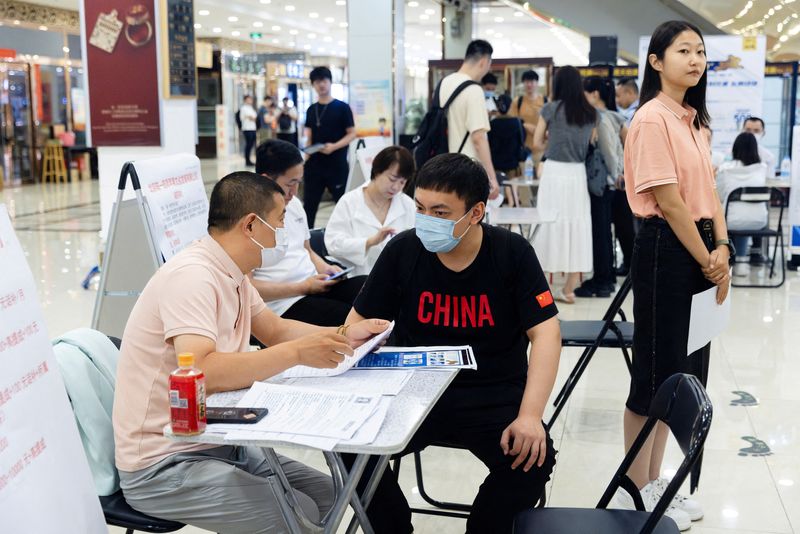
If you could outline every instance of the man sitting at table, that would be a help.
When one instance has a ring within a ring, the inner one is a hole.
[[[299,364],[320,368],[333,368],[356,346],[388,326],[383,320],[359,321],[343,329],[323,328],[281,318],[268,310],[245,274],[262,264],[262,256],[275,250],[282,229],[285,210],[282,189],[273,182],[250,172],[234,172],[218,182],[211,193],[207,236],[178,253],[151,278],[132,311],[124,333],[119,361],[113,415],[116,463],[124,496],[132,508],[153,516],[182,522],[220,533],[287,532],[280,510],[266,477],[272,473],[261,448],[221,446],[172,441],[161,433],[170,420],[168,376],[177,366],[177,353],[194,353],[196,367],[204,371],[207,394],[244,388]],[[330,478],[302,464],[281,456],[280,460],[301,507],[312,520],[318,520],[332,507],[333,493]],[[270,348],[249,352],[250,333]]]
[[[296,145],[280,140],[267,140],[256,149],[256,172],[274,181],[284,190],[284,199],[286,203],[286,234],[287,244],[282,255],[274,256],[271,260],[253,271],[251,281],[271,310],[282,317],[322,326],[335,326],[343,323],[366,277],[360,276],[327,280],[329,276],[343,270],[338,266],[329,264],[311,249],[310,242],[310,233],[303,205],[296,195],[304,174],[303,158]]]
[[[431,159],[417,173],[415,194],[416,228],[399,234],[385,247],[348,316],[348,323],[360,321],[364,316],[396,321],[392,343],[401,346],[472,345],[477,363],[477,371],[462,370],[431,411],[402,455],[441,441],[471,450],[490,470],[475,499],[467,525],[467,533],[509,533],[515,514],[538,503],[553,469],[556,452],[541,419],[558,369],[561,343],[556,306],[533,248],[522,236],[482,223],[489,191],[489,179],[480,164],[461,154],[444,154]],[[383,476],[367,512],[377,534],[413,532],[409,506],[394,476]],[[531,344],[529,359],[525,349]]]

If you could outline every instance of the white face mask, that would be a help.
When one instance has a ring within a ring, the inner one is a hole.
[[[276,265],[285,257],[288,247],[288,236],[285,228],[274,228],[260,217],[256,215],[257,219],[275,232],[275,247],[270,248],[266,248],[251,237],[250,238],[261,250],[262,263],[261,268],[267,268]]]

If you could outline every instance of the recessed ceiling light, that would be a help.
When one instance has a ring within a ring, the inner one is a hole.
[[[207,16],[211,13],[210,12],[209,10],[199,10],[198,13],[198,15],[203,16]]]
[[[230,16],[226,19],[230,22],[237,22],[239,20],[237,16]]]
[[[310,39],[316,39],[317,35],[314,33],[310,33],[306,36]]]
[[[290,35],[298,35],[299,31],[295,29],[290,29],[292,30],[289,30]]]
[[[273,25],[271,29],[276,32],[281,31],[281,26],[277,25]]]
[[[414,7],[418,7],[419,5],[420,4],[416,1],[410,1],[409,3],[408,1],[408,6],[413,8]]]
[[[490,11],[491,10],[487,7],[481,7],[479,10],[480,13],[489,13]]]
[[[194,26],[195,29],[201,29],[202,27],[202,25],[198,23],[195,23]]]
[[[316,12],[311,12],[308,14],[309,18],[315,19],[319,18],[319,14]]]
[[[236,37],[240,35],[240,32],[236,30],[235,30],[231,32],[232,37],[233,36]]]
[[[47,31],[48,29],[48,27],[44,25],[41,25],[37,28],[42,31]]]
[[[495,17],[494,20],[496,23],[500,23],[504,22],[504,18],[502,17]]]
[[[214,27],[212,30],[213,33],[221,33],[221,31],[222,31],[220,27]]]
[[[65,53],[69,53],[70,51],[69,47],[64,46],[63,48],[62,46],[62,51]]]
[[[15,25],[20,25],[20,21],[18,20],[14,20],[13,23]]]
[[[515,11],[514,16],[517,17],[522,17],[524,14],[520,11]]]
[[[253,21],[253,27],[259,28],[263,27],[263,22],[259,21],[255,21],[254,23]]]
[[[333,17],[327,17],[323,20],[325,20],[325,22],[331,24],[335,22],[335,18]]]
[[[289,12],[291,12],[295,11],[295,6],[291,5],[286,5],[284,9]]]

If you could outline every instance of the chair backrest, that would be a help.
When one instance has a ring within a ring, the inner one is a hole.
[[[667,488],[640,532],[644,534],[652,532],[665,512],[680,487],[701,455],[711,425],[713,409],[711,402],[705,390],[697,377],[679,373],[668,378],[659,388],[651,404],[648,419],[632,446],[626,455],[598,504],[597,508],[605,508],[613,495],[620,486],[628,490],[635,487],[627,476],[627,472],[658,421],[665,423],[675,437],[684,455],[684,459]],[[640,500],[640,495],[635,495],[634,500]]]
[[[780,210],[778,220],[778,227],[781,227],[783,211],[785,203],[785,195],[780,189],[773,187],[740,187],[731,191],[725,204],[725,214],[727,219],[729,212],[732,203],[739,202],[750,204],[764,203],[767,209],[772,205],[778,205]]]
[[[314,252],[322,258],[325,258],[328,254],[324,239],[325,232],[325,228],[316,228],[310,230],[310,238],[309,240],[311,248]]]

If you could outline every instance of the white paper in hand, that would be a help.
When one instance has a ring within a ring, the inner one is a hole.
[[[692,299],[687,350],[687,356],[703,347],[725,330],[730,320],[731,302],[730,292],[722,305],[716,303],[717,285],[707,290],[694,295]]]
[[[317,377],[322,376],[335,376],[343,373],[354,367],[362,358],[371,352],[384,340],[390,335],[395,325],[393,320],[385,331],[371,338],[354,350],[353,355],[346,355],[343,360],[336,368],[330,369],[322,369],[299,365],[291,368],[278,375],[281,378]]]

